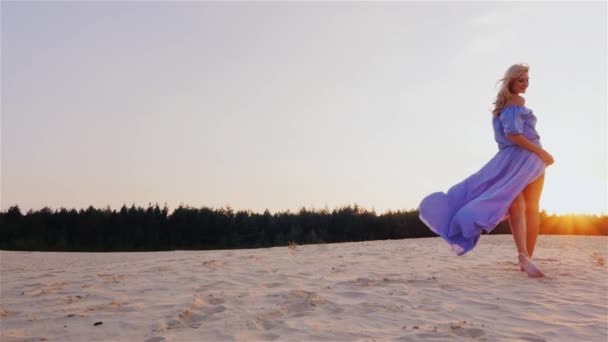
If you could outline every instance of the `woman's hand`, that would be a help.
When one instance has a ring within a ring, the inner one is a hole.
[[[516,144],[534,153],[536,153],[547,166],[552,165],[554,162],[553,156],[541,147],[533,143],[529,140],[522,134],[506,134],[505,136],[510,140]]]
[[[554,159],[552,155],[544,149],[540,151],[539,156],[547,165],[548,166],[553,164],[554,163]]]

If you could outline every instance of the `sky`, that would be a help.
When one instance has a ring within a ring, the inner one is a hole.
[[[105,207],[167,205],[172,210],[180,205],[271,212],[334,208],[355,204],[378,213],[416,209],[424,195],[445,190],[476,172],[498,152],[491,125],[491,111],[503,73],[511,64],[523,62],[530,65],[526,104],[538,118],[537,129],[544,147],[556,160],[547,170],[540,207],[550,213],[608,213],[607,88],[607,2],[112,2],[20,2],[1,1],[1,199],[1,211],[18,204],[21,209]]]

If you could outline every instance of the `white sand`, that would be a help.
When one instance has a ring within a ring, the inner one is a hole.
[[[395,240],[299,246],[293,251],[286,247],[243,250],[155,252],[151,253],[82,253],[0,252],[1,277],[0,341],[199,341],[258,340],[327,341],[434,340],[606,341],[608,337],[608,264],[600,267],[593,252],[608,260],[608,237],[558,236],[540,236],[534,260],[548,277],[538,279],[529,278],[517,269],[514,245],[510,235],[484,236],[474,251],[462,257],[454,257],[440,238]]]

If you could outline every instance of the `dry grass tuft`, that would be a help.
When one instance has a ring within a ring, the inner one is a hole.
[[[605,259],[600,253],[596,252],[593,252],[592,254],[592,258],[595,266],[604,266],[606,262],[605,263]]]
[[[297,248],[297,245],[295,241],[289,241],[288,246],[289,249],[293,252],[295,252]]]

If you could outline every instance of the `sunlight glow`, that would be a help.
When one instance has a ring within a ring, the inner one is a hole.
[[[577,174],[567,170],[561,170],[556,168],[555,170],[548,169],[545,181],[545,187],[541,199],[540,207],[549,213],[560,214],[604,214],[608,213],[607,204],[606,180],[597,178],[581,172]]]

